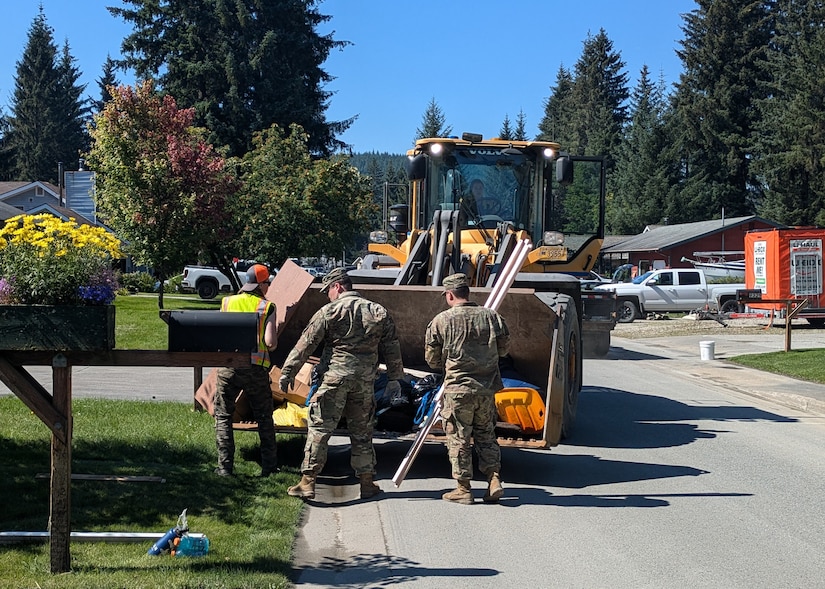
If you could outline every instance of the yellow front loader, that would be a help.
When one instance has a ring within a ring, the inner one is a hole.
[[[558,144],[548,142],[487,140],[469,133],[460,138],[432,138],[420,140],[408,154],[408,201],[387,206],[389,232],[376,232],[362,266],[350,272],[357,290],[388,308],[398,328],[406,368],[425,369],[423,338],[428,321],[445,308],[440,285],[447,275],[461,270],[472,279],[474,299],[482,305],[519,239],[530,239],[532,247],[500,309],[513,335],[509,369],[540,391],[542,424],[538,430],[525,431],[503,421],[498,429],[503,444],[540,447],[554,446],[573,426],[582,378],[582,359],[587,349],[589,355],[604,355],[609,347],[609,334],[615,323],[615,298],[609,293],[582,293],[577,275],[593,269],[604,237],[604,158],[574,157],[561,153]],[[279,340],[279,350],[289,350],[313,313],[328,301],[315,283],[301,299]]]

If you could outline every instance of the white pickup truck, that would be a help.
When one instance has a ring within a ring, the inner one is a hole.
[[[182,292],[196,292],[203,299],[213,299],[220,293],[227,293],[234,292],[230,279],[216,267],[195,265],[189,265],[184,268],[180,288]],[[240,286],[247,281],[246,273],[247,269],[258,262],[254,260],[241,260],[234,261],[234,271]],[[274,278],[277,268],[270,274],[270,279]]]
[[[641,275],[629,283],[607,284],[598,286],[593,290],[612,290],[616,292],[618,321],[622,323],[629,323],[651,312],[686,312],[706,308],[725,312],[734,310],[738,307],[737,290],[745,289],[745,284],[708,283],[702,270],[690,268],[652,270]]]
[[[221,292],[229,293],[233,292],[231,283],[228,277],[221,272],[218,268],[206,266],[189,265],[184,268],[182,280],[180,288],[182,292],[197,292],[200,298],[205,299],[213,299]],[[245,271],[239,274],[236,270],[236,275],[240,284],[245,283]]]

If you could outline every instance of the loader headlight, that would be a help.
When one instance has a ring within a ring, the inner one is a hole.
[[[381,230],[375,231],[370,232],[369,236],[369,240],[374,243],[384,244],[388,243],[388,235],[386,231]]]
[[[438,143],[433,143],[435,144],[431,144],[429,148],[430,150],[431,155],[436,156],[438,156],[442,154],[444,150],[443,145]]]
[[[543,155],[545,159],[551,160],[555,157],[556,153],[554,152],[556,151],[551,148],[545,148],[543,151]]]
[[[564,237],[563,233],[559,232],[551,231],[547,231],[543,233],[542,243],[546,246],[564,245]]]

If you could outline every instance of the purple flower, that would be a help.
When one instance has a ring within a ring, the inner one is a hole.
[[[15,301],[14,292],[15,278],[13,277],[8,278],[0,277],[0,304],[13,304]]]
[[[88,285],[83,285],[78,288],[78,295],[81,301],[88,305],[105,305],[110,304],[114,301],[119,285],[116,277],[111,269],[105,268],[90,277]]]

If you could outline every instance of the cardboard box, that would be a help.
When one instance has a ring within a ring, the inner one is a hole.
[[[195,394],[195,401],[205,410],[210,414],[214,416],[214,400],[217,390],[217,369],[213,368],[209,373]],[[243,391],[240,391],[235,402],[236,403],[232,421],[235,423],[252,420],[252,412],[248,400]]]
[[[313,363],[307,361],[296,374],[294,386],[289,392],[285,394],[280,390],[278,382],[281,376],[281,367],[273,366],[270,371],[271,389],[273,398],[277,404],[286,400],[301,406],[305,405],[311,386],[311,378]]]

